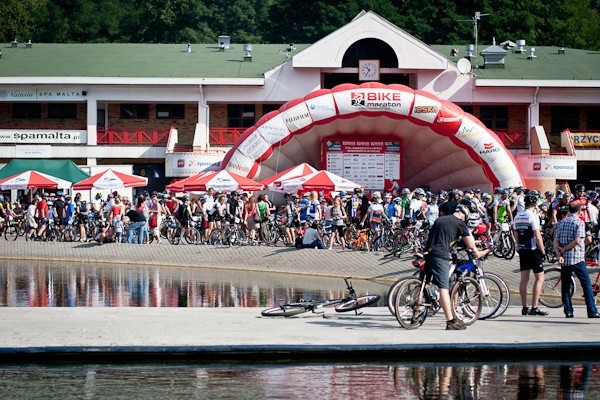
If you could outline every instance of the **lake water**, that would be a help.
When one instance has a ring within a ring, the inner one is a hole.
[[[343,279],[326,278],[287,274],[275,274],[195,268],[115,265],[85,265],[73,263],[40,263],[1,260],[0,265],[0,306],[21,307],[268,307],[300,299],[327,299],[344,297],[347,293]],[[364,281],[352,281],[358,295],[376,293],[382,296],[381,305],[390,285]]]
[[[132,365],[0,366],[0,397],[6,399],[251,399],[481,399],[600,399],[600,362],[592,363],[567,362],[558,364],[537,362],[529,364],[409,364],[359,364],[241,365]]]

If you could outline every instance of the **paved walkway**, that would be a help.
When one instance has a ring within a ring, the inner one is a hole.
[[[416,359],[430,357],[466,355],[470,358],[527,357],[550,358],[596,354],[600,347],[599,321],[587,319],[583,308],[578,308],[574,320],[565,320],[560,309],[551,310],[549,317],[522,317],[519,307],[511,307],[503,317],[489,321],[479,321],[464,332],[446,332],[441,315],[428,319],[423,327],[413,331],[403,330],[385,308],[369,308],[360,316],[341,314],[328,310],[326,316],[304,315],[298,318],[260,318],[260,309],[103,308],[7,308],[0,308],[0,361],[23,361],[70,359],[86,360],[119,359],[124,356],[148,359],[164,358],[225,359],[262,357],[266,358],[357,357],[399,357]],[[268,246],[226,247],[180,245],[136,245],[24,242],[7,242],[0,239],[0,260],[23,260],[155,265],[262,271],[320,276],[341,276],[388,281],[413,270],[409,258],[402,261],[382,259],[384,254],[348,251],[304,250]],[[506,261],[491,256],[485,265],[486,270],[495,272],[505,278],[513,290],[518,287],[518,259]]]

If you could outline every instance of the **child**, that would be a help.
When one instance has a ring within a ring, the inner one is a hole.
[[[123,220],[120,219],[115,222],[115,239],[116,243],[121,243],[124,229],[124,224]]]

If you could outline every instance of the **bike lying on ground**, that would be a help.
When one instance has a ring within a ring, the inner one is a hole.
[[[379,301],[380,295],[375,294],[371,295],[358,296],[348,278],[344,278],[348,292],[348,295],[344,298],[319,301],[302,299],[297,302],[284,304],[277,307],[269,308],[262,311],[261,315],[269,317],[278,316],[288,317],[311,311],[315,313],[319,310],[331,306],[335,306],[335,312],[342,312],[355,311],[355,315],[359,315],[358,309],[375,304]]]

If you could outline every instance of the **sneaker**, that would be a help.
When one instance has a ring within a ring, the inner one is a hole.
[[[465,330],[466,328],[466,326],[459,322],[454,319],[453,320],[447,321],[446,330]]]
[[[547,312],[536,307],[537,308],[531,308],[528,315],[531,315],[544,316],[548,315],[548,312]]]
[[[525,315],[529,315],[529,308],[527,307],[523,307],[522,310],[521,314],[525,316]]]

